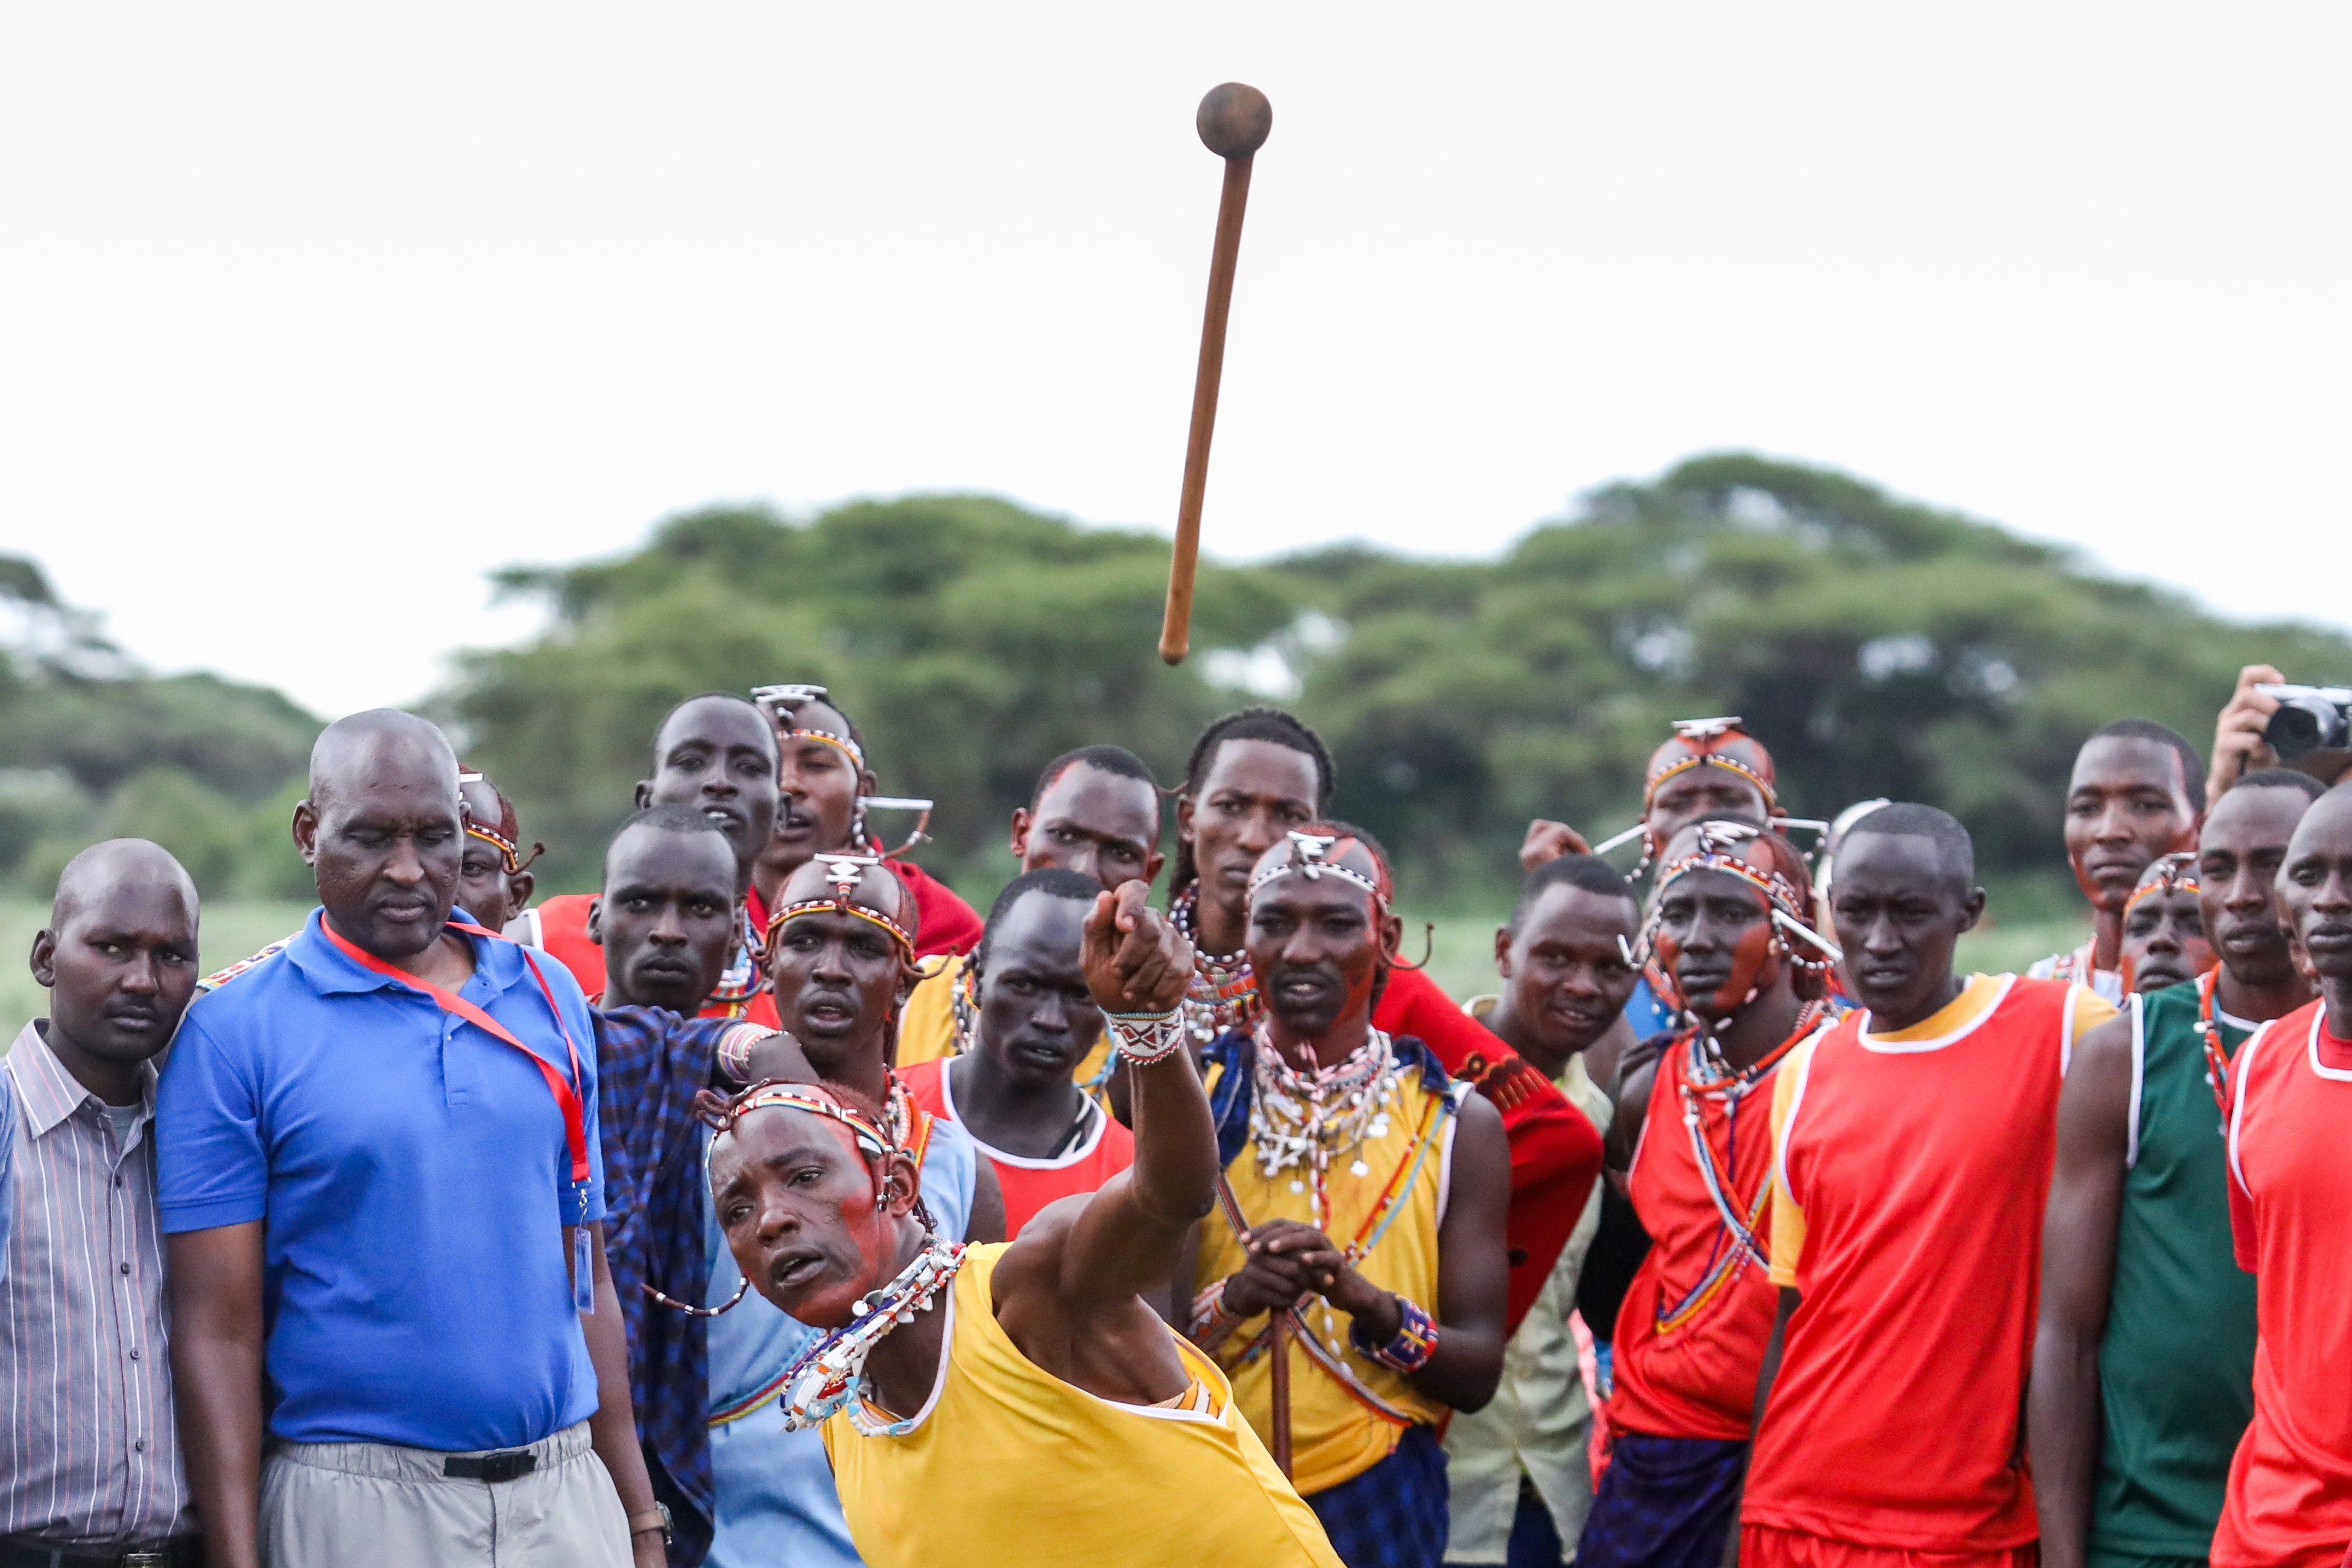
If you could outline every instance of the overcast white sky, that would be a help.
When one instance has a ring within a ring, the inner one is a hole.
[[[1191,128],[1199,95],[1229,77],[1267,90],[1276,124],[1255,174],[1204,532],[1209,550],[1245,557],[1349,535],[1437,554],[1491,552],[1589,486],[1727,447],[1823,462],[2187,587],[2220,609],[2352,623],[2341,472],[2352,353],[2344,6],[1096,4],[263,6],[218,0],[202,6],[15,5],[0,17],[0,549],[29,552],[144,660],[275,682],[326,713],[414,699],[440,678],[446,650],[527,632],[529,614],[488,607],[485,568],[625,549],[659,516],[722,497],[810,508],[851,495],[981,489],[1095,522],[1171,523],[1220,169]]]

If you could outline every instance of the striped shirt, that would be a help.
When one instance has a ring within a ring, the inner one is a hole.
[[[0,1536],[69,1545],[128,1546],[194,1531],[175,1427],[166,1330],[163,1255],[157,1217],[152,1126],[156,1079],[152,1065],[142,1068],[142,1097],[128,1133],[119,1135],[101,1101],[64,1069],[35,1023],[26,1026],[1,1068],[15,1094],[14,1220],[5,1279],[0,1281]]]

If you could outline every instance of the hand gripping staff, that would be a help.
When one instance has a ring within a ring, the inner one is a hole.
[[[1214,243],[1160,652],[1164,663],[1181,663],[1188,652],[1200,526],[1210,447],[1219,392],[1227,320],[1254,155],[1271,132],[1271,105],[1262,91],[1244,84],[1228,82],[1211,89],[1196,112],[1196,128],[1204,144],[1226,162]]]
[[[579,1053],[543,973],[529,948],[520,948],[540,987],[565,1042],[570,1060],[570,1080],[483,1009],[456,993],[407,973],[351,942],[322,916],[320,929],[338,950],[359,965],[430,998],[446,1012],[472,1024],[523,1054],[537,1068],[557,1103],[563,1120],[577,1206],[584,1217],[591,1167],[586,1145]],[[572,1278],[575,1310],[585,1314],[594,1311],[594,1289],[588,1230],[584,1218],[573,1227]],[[502,942],[507,938],[480,926],[450,921],[446,930]]]

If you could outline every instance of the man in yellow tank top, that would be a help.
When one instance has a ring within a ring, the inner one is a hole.
[[[933,1235],[920,1195],[920,1167],[886,1134],[878,1106],[852,1089],[804,1083],[760,1082],[728,1102],[702,1102],[719,1128],[709,1156],[714,1204],[739,1268],[761,1294],[799,1321],[830,1331],[793,1369],[782,1399],[790,1424],[821,1424],[852,1538],[869,1568],[1202,1564],[1207,1568],[1340,1568],[1320,1527],[1251,1431],[1216,1365],[1172,1333],[1141,1296],[1165,1286],[1192,1225],[1214,1203],[1216,1137],[1178,1010],[1192,973],[1191,947],[1146,905],[1147,886],[1136,880],[1098,898],[1087,923],[1085,965],[1090,990],[1109,1017],[1132,1081],[1136,1163],[1099,1189],[1043,1208],[1013,1244],[961,1247]]]
[[[1436,1431],[1452,1410],[1476,1411],[1493,1396],[1502,1369],[1507,1291],[1506,1230],[1510,1155],[1499,1111],[1447,1074],[1421,1040],[1385,1036],[1370,1021],[1397,952],[1400,931],[1383,857],[1361,830],[1327,823],[1291,832],[1260,858],[1250,880],[1245,948],[1264,1011],[1252,1029],[1222,1035],[1207,1053],[1222,1164],[1219,1208],[1204,1220],[1192,1279],[1191,1333],[1230,1373],[1238,1403],[1288,1469],[1349,1568],[1438,1568],[1449,1531],[1445,1463]]]

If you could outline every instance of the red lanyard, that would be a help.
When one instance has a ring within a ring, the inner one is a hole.
[[[564,1039],[570,1058],[571,1081],[483,1009],[453,992],[417,978],[362,950],[338,932],[322,912],[320,929],[338,950],[362,967],[432,998],[442,1009],[472,1024],[524,1054],[539,1070],[562,1110],[571,1158],[571,1180],[583,1190],[592,1172],[585,1142],[580,1060],[577,1049],[544,975],[530,952],[518,945],[539,984]],[[507,939],[484,928],[451,921],[446,930],[503,941]]]

